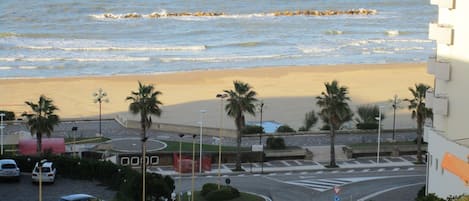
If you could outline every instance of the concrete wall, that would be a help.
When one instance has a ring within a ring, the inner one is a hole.
[[[160,131],[187,134],[193,134],[200,135],[200,127],[196,126],[186,125],[181,125],[165,123],[159,123],[157,122],[152,124],[151,129]],[[141,126],[139,121],[126,119],[123,116],[117,115],[115,120],[122,125],[127,128],[131,128],[140,129]],[[215,128],[203,127],[203,135],[210,136],[216,136],[216,137],[220,135],[220,128]],[[221,137],[229,137],[233,138],[237,136],[236,130],[228,129],[221,129]]]
[[[465,146],[456,143],[439,134],[435,131],[429,131],[428,134],[429,144],[428,148],[429,152],[428,161],[428,172],[429,176],[428,181],[428,192],[437,194],[440,197],[445,198],[452,195],[456,195],[469,194],[469,186],[466,186],[464,182],[459,177],[455,175],[450,172],[443,169],[441,164],[445,153],[448,152],[455,155],[459,158],[465,160],[469,155],[469,148]]]

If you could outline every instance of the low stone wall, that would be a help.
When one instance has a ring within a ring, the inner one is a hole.
[[[153,123],[150,129],[166,132],[170,132],[188,134],[193,134],[200,135],[200,127],[196,126],[184,125],[164,123],[160,123],[156,122],[157,123]],[[115,119],[115,120],[123,126],[127,128],[131,128],[140,129],[141,127],[140,122],[133,120],[129,120],[118,114]],[[212,136],[220,136],[220,129],[218,128],[203,127],[203,135]],[[226,137],[235,138],[237,134],[236,130],[228,129],[221,129],[221,136]]]
[[[391,156],[395,157],[403,155],[409,155],[416,154],[417,150],[417,145],[382,145],[380,148],[380,155],[387,156]],[[348,146],[344,146],[343,150],[348,158],[353,158],[367,156],[375,156],[377,153],[377,147],[375,146],[369,146],[357,148],[352,148]],[[427,147],[426,145],[422,145],[421,150],[422,148],[422,152],[426,152],[427,151]]]

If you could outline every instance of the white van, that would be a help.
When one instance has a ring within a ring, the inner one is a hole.
[[[1,159],[0,162],[0,179],[13,179],[17,181],[19,181],[20,177],[20,170],[15,161],[11,159]]]

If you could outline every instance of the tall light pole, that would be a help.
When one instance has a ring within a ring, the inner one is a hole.
[[[402,100],[398,99],[398,96],[396,95],[395,94],[392,100],[391,99],[393,110],[393,130],[392,139],[394,143],[395,141],[395,127],[396,115],[396,111],[399,107],[399,105],[401,101]]]
[[[224,97],[225,99],[228,95],[224,93],[222,94],[217,94],[216,97],[220,99],[220,118],[219,135],[218,160],[218,189],[220,189],[221,179],[221,161],[222,137],[223,118],[223,105]]]
[[[184,134],[179,134],[180,139],[179,140],[179,162],[178,166],[179,170],[179,188],[181,188],[181,178],[182,180],[181,175],[182,172],[181,167],[182,169],[181,165],[182,155],[181,157],[182,151],[182,139],[184,136]],[[181,199],[181,197],[179,193],[178,195],[178,201],[182,200]]]
[[[262,118],[264,102],[262,100],[259,106],[260,106],[260,127],[263,129],[260,131],[264,131],[263,128],[263,123]],[[260,155],[261,163],[261,174],[263,174],[263,160],[264,150],[263,148],[261,153],[260,151],[261,157]],[[261,132],[259,136],[259,144],[262,145],[262,137],[263,133]]]
[[[208,111],[204,110],[200,110],[200,118],[199,116],[200,124],[200,132],[199,154],[199,174],[203,173],[202,172],[202,162],[203,152],[202,154],[203,148],[202,149],[203,141],[203,115]]]
[[[195,173],[195,161],[194,163],[195,159],[195,139],[196,135],[194,133],[192,143],[193,144],[192,149],[192,176],[191,193],[191,201],[195,200],[194,199],[194,189]]]
[[[381,136],[380,137],[381,133],[381,124],[382,110],[383,106],[379,106],[379,110],[378,123],[378,132],[377,149],[377,158],[376,163],[379,164],[380,148],[380,144],[381,138],[380,140]]]
[[[102,136],[102,132],[101,119],[102,102],[109,102],[109,100],[105,97],[107,97],[107,93],[105,92],[100,88],[99,87],[98,91],[93,94],[94,98],[95,96],[94,103],[99,103],[99,135]]]
[[[4,149],[4,138],[3,129],[5,128],[3,123],[3,119],[5,115],[5,113],[0,113],[0,127],[1,143],[1,155],[3,155]]]

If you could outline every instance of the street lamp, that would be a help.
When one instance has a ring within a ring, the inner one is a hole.
[[[221,161],[222,137],[223,117],[223,104],[224,98],[228,97],[228,95],[224,93],[225,94],[218,94],[217,93],[216,98],[220,98],[220,120],[219,133],[219,137],[218,162],[218,189],[220,189],[221,179]]]
[[[42,175],[43,177],[42,173],[42,169],[43,163],[44,163],[48,160],[45,159],[42,159],[42,160],[38,162],[39,176],[39,185],[38,183],[39,189],[39,201],[42,201]]]
[[[393,110],[393,130],[392,139],[394,143],[395,141],[395,129],[396,113],[396,109],[400,108],[399,107],[399,105],[401,101],[401,100],[397,98],[399,97],[396,95],[395,94],[392,100],[391,99]]]
[[[377,158],[376,162],[378,166],[379,164],[380,148],[380,144],[381,138],[380,140],[381,136],[380,137],[381,133],[381,122],[382,112],[383,106],[379,106],[379,114],[377,121],[378,119],[378,132],[377,149]]]
[[[103,101],[105,102],[109,102],[109,100],[105,97],[107,97],[107,93],[105,92],[100,88],[99,87],[98,91],[93,94],[94,98],[95,96],[94,103],[99,103],[99,135],[103,136],[102,135],[101,122],[101,105]]]
[[[263,128],[263,123],[262,118],[264,102],[262,100],[259,106],[260,106],[260,127],[263,129],[260,131],[264,131]],[[261,157],[260,155],[261,163],[261,174],[263,174],[263,160],[264,150],[262,149],[261,153],[260,151]],[[259,135],[259,145],[262,145],[262,137],[263,133],[261,132]]]
[[[200,119],[200,133],[199,154],[199,174],[203,173],[202,172],[202,152],[203,134],[203,114],[204,114],[208,111],[204,110],[200,110],[199,113],[200,111],[199,121]]]
[[[5,113],[0,113],[0,127],[1,143],[1,155],[3,155],[4,149],[4,140],[3,129],[5,128],[3,123],[3,119],[5,115]]]
[[[191,200],[194,200],[194,185],[195,175],[194,177],[195,173],[195,161],[194,163],[195,159],[195,140],[196,136],[195,134],[191,137],[193,137],[192,144],[193,144],[192,149],[192,177],[191,192],[191,196],[192,194]]]
[[[184,136],[184,134],[179,134],[180,139],[179,140],[179,162],[178,166],[179,170],[179,188],[181,188],[181,171],[182,173],[181,166],[181,162],[182,158],[181,153],[182,155],[182,148],[181,150],[182,144],[182,139]],[[178,195],[178,201],[182,200],[181,199],[181,197],[179,193]]]

